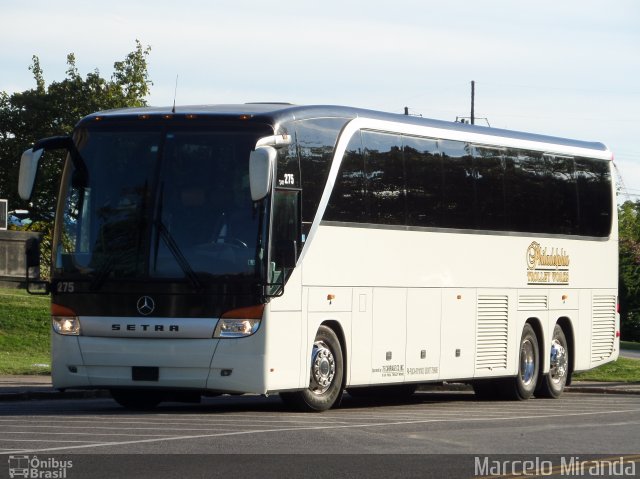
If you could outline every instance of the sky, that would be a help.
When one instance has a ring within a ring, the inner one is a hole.
[[[640,4],[637,0],[538,0],[532,3],[509,0],[362,0],[281,0],[275,3],[262,0],[216,0],[146,1],[0,0],[0,91],[11,93],[36,87],[29,68],[33,54],[39,57],[46,83],[64,80],[67,54],[74,52],[79,73],[84,75],[98,69],[102,77],[111,78],[114,64],[135,49],[135,39],[152,49],[147,63],[152,85],[148,104],[157,106],[175,103],[182,105],[276,101],[303,104],[337,104],[401,113],[406,105],[412,114],[449,121],[470,115],[471,80],[476,81],[475,114],[481,125],[605,143],[613,152],[626,189],[620,199],[640,199]]]

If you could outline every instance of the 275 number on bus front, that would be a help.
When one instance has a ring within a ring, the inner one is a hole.
[[[56,289],[57,293],[74,293],[75,291],[75,283],[73,282],[66,282],[62,281],[57,283],[57,287]]]

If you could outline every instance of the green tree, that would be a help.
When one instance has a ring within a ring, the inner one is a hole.
[[[20,154],[38,139],[50,136],[70,134],[76,123],[83,117],[93,112],[116,108],[145,106],[151,83],[147,69],[147,58],[150,52],[150,46],[145,47],[136,39],[136,48],[122,61],[114,62],[114,71],[110,80],[101,77],[97,69],[83,78],[78,71],[74,53],[67,55],[66,78],[59,82],[53,82],[47,86],[38,57],[33,55],[31,69],[36,85],[33,89],[11,94],[0,92],[0,198],[8,198],[10,209],[23,208],[31,210],[32,220],[50,220],[53,215],[62,165],[62,154],[48,153],[46,161],[41,162],[36,188],[30,204],[21,200],[16,192]]]
[[[621,332],[623,340],[640,341],[640,201],[633,202],[627,201],[618,208],[619,222],[619,294],[621,321]]]

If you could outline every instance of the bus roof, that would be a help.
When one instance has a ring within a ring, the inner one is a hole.
[[[480,134],[497,137],[546,143],[602,151],[607,151],[607,147],[599,142],[583,141],[537,134],[438,120],[343,106],[323,105],[295,105],[288,103],[277,103],[256,103],[184,106],[170,107],[147,107],[116,109],[94,113],[82,119],[79,125],[100,118],[122,119],[145,116],[165,116],[170,115],[177,118],[190,116],[200,118],[207,117],[211,119],[224,120],[242,119],[248,121],[271,124],[276,131],[280,124],[291,121],[318,118],[340,118],[351,119],[361,117],[448,130]]]

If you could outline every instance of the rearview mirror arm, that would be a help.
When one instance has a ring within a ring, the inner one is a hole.
[[[34,152],[40,149],[46,150],[65,149],[69,152],[72,162],[76,170],[81,177],[86,180],[88,177],[88,170],[85,162],[77,148],[71,136],[53,136],[55,137],[50,137],[39,140],[34,144],[33,149]]]

